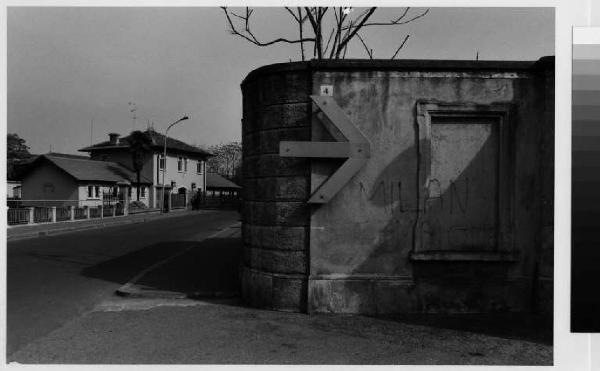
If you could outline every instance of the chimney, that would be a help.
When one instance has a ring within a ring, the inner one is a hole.
[[[110,144],[115,145],[119,144],[118,143],[118,137],[121,135],[117,133],[109,133],[109,138]]]

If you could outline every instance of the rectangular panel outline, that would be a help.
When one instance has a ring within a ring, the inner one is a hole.
[[[515,188],[513,127],[511,119],[514,115],[514,106],[509,103],[494,103],[486,105],[471,103],[453,103],[434,101],[418,101],[416,105],[417,116],[418,180],[418,213],[415,223],[413,249],[410,259],[417,260],[490,260],[490,253],[497,255],[497,261],[507,261],[514,260],[516,253],[514,249],[514,200]],[[439,251],[430,249],[423,245],[422,233],[423,225],[426,220],[424,213],[426,209],[426,183],[428,179],[431,163],[431,131],[432,119],[436,117],[448,117],[491,118],[497,120],[498,124],[499,145],[498,172],[498,248],[494,251]],[[482,259],[477,259],[480,254]]]

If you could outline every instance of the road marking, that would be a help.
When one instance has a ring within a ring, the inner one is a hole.
[[[122,299],[116,299],[103,302],[97,305],[92,311],[95,312],[113,312],[130,311],[149,310],[158,307],[184,307],[197,306],[210,305],[210,303],[189,299],[158,299],[136,298],[129,298],[125,299],[121,298]]]

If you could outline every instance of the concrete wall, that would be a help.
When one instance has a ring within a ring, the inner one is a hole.
[[[536,305],[551,298],[552,257],[552,198],[553,116],[552,93],[553,63],[397,61],[293,64],[265,68],[254,72],[244,81],[244,228],[245,254],[244,297],[253,304],[280,309],[272,298],[281,294],[273,283],[276,276],[296,274],[301,299],[285,309],[325,312],[374,313],[407,312],[473,312],[541,310]],[[340,165],[339,161],[292,159],[277,156],[279,140],[332,140],[310,109],[306,90],[318,96],[321,85],[333,85],[333,98],[371,143],[371,158],[328,204],[311,207],[304,202]],[[437,106],[450,111],[451,120],[436,133],[423,135],[427,127],[419,113],[419,107]],[[501,122],[505,129],[495,134],[491,133]],[[446,183],[439,185],[438,177],[446,177]],[[436,159],[444,150],[452,154]],[[282,241],[276,238],[286,233],[289,238]],[[306,302],[302,290],[307,283]]]

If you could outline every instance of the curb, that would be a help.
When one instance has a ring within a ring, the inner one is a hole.
[[[231,298],[239,296],[239,292],[222,292],[218,291],[204,292],[199,291],[187,292],[159,290],[154,289],[135,283],[153,270],[186,253],[196,246],[192,245],[175,254],[172,255],[152,265],[143,270],[130,280],[115,291],[116,296],[135,298],[170,299],[194,299],[207,298],[220,299]],[[241,224],[239,221],[224,227],[219,231],[196,242],[202,242],[222,236],[232,236],[240,232]]]
[[[33,238],[50,236],[86,230],[107,228],[121,225],[142,223],[158,219],[165,218],[182,216],[187,215],[179,211],[177,212],[173,212],[166,215],[159,213],[150,213],[145,216],[130,219],[116,220],[94,224],[90,224],[53,229],[42,231],[33,231],[26,233],[14,235],[7,235],[7,241],[13,241]],[[214,212],[214,210],[199,210],[205,212]]]

